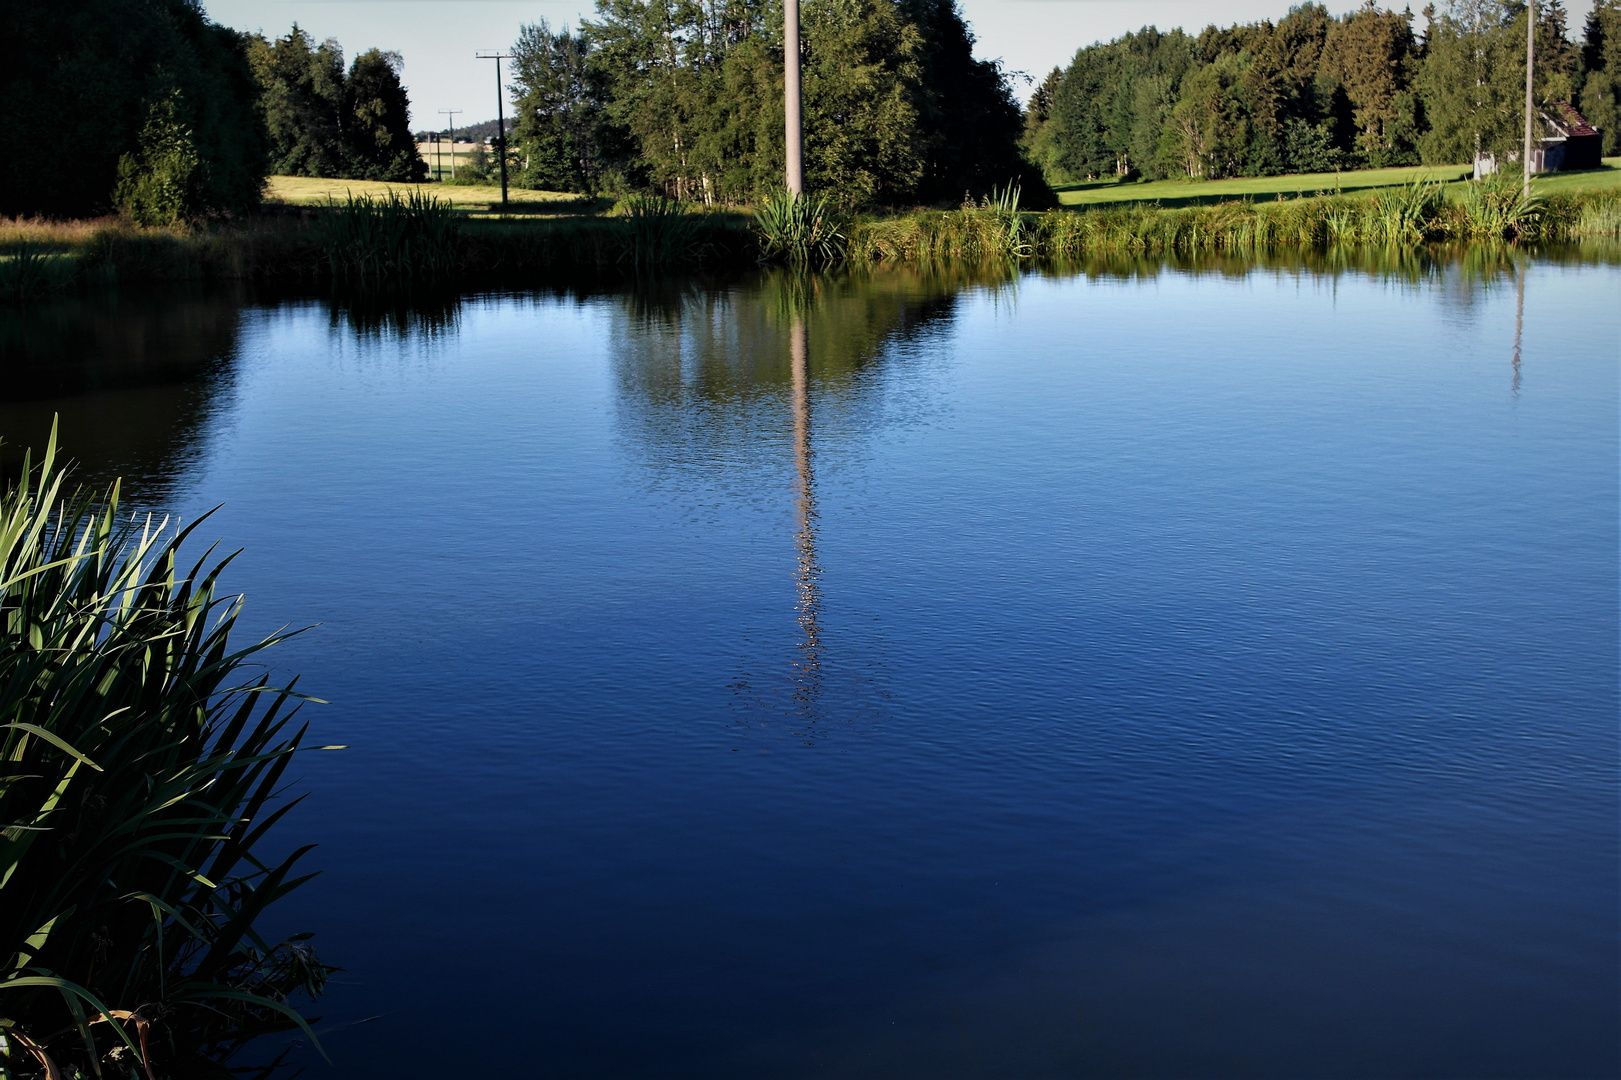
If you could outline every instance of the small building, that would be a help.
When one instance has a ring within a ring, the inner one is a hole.
[[[1539,112],[1544,134],[1532,152],[1531,166],[1534,173],[1595,169],[1601,167],[1601,134],[1569,102],[1552,103],[1547,110]]]

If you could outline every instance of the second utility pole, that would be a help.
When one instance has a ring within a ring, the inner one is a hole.
[[[496,63],[496,73],[498,96],[498,123],[497,146],[500,162],[500,168],[502,197],[501,204],[503,214],[508,209],[508,190],[505,129],[504,122],[504,100],[500,72],[500,60],[511,58],[510,54],[476,54],[477,58],[493,59]]]
[[[449,114],[451,150],[451,175],[453,180],[455,176],[455,168],[456,164],[455,160],[456,152],[454,116],[464,110],[458,109],[440,109],[438,113],[445,114]]]
[[[785,0],[784,9],[785,97],[785,114],[786,186],[791,196],[797,197],[803,194],[804,186],[802,152],[802,125],[801,108],[799,0]]]

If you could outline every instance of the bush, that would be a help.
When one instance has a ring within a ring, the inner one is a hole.
[[[203,166],[191,131],[179,123],[176,117],[177,92],[153,103],[141,134],[137,152],[120,158],[114,200],[118,209],[137,224],[145,226],[170,226],[194,219],[206,209],[201,196]]]

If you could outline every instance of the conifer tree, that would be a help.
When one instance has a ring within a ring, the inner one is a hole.
[[[1581,56],[1585,77],[1580,103],[1585,117],[1601,131],[1604,155],[1609,156],[1621,153],[1621,0],[1596,0],[1586,22]]]

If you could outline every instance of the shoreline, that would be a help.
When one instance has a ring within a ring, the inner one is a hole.
[[[1621,189],[1561,192],[1522,205],[1511,199],[1465,201],[1440,190],[1414,187],[1360,195],[1333,195],[1167,208],[1143,204],[1026,212],[987,207],[854,216],[842,223],[843,266],[1080,259],[1101,255],[1144,256],[1206,254],[1253,258],[1272,253],[1324,253],[1356,246],[1415,251],[1438,245],[1531,245],[1621,238]],[[0,220],[0,300],[23,301],[132,283],[229,281],[312,286],[330,285],[342,275],[325,222],[331,210],[270,204],[254,218],[183,229],[141,229],[114,218],[59,222]],[[458,217],[438,261],[450,269],[439,285],[557,284],[559,277],[611,278],[666,270],[745,269],[765,262],[761,235],[751,214],[734,210],[615,216],[575,214],[556,216]],[[383,289],[428,284],[415,279],[407,255]]]

